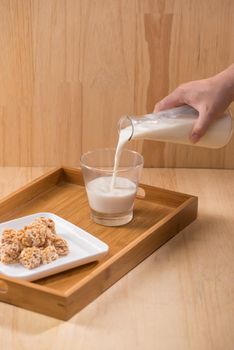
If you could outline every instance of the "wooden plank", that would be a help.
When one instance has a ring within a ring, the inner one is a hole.
[[[0,82],[0,165],[23,165],[58,166],[62,165],[78,166],[81,153],[94,148],[114,146],[117,140],[117,122],[123,114],[141,115],[152,111],[154,104],[181,83],[191,80],[204,78],[214,74],[225,68],[234,61],[234,48],[231,41],[234,36],[234,2],[230,0],[214,0],[210,1],[194,0],[118,0],[101,1],[83,0],[47,1],[31,0],[0,1]],[[146,167],[171,167],[234,168],[234,137],[228,146],[220,150],[211,150],[154,142],[135,141],[127,146],[143,152]]]

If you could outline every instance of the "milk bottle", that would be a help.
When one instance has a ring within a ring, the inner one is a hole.
[[[135,139],[147,139],[189,145],[211,148],[220,148],[226,145],[230,140],[232,133],[232,119],[229,111],[224,112],[223,116],[212,122],[204,136],[196,143],[192,144],[189,138],[194,123],[198,117],[198,112],[190,106],[184,105],[185,106],[177,107],[172,109],[150,114],[145,115],[141,117],[122,117],[119,124],[120,132],[120,139],[123,140],[129,137],[128,140]]]
[[[191,133],[194,123],[198,117],[198,112],[193,108],[187,105],[183,105],[172,109],[145,115],[141,117],[131,117],[127,116],[120,119],[119,126],[119,138],[116,150],[114,168],[111,184],[111,189],[113,189],[115,185],[117,171],[119,164],[122,150],[125,144],[132,139],[145,139],[189,145],[211,148],[220,148],[226,145],[230,140],[232,133],[232,118],[229,111],[224,112],[223,116],[213,122],[209,127],[206,133],[196,144],[192,144],[189,138],[190,133]]]

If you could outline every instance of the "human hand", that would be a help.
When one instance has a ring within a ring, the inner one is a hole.
[[[155,105],[154,113],[156,112],[185,104],[189,105],[196,109],[199,113],[199,116],[193,127],[190,137],[191,142],[196,143],[206,132],[210,124],[223,113],[234,99],[234,64],[231,67],[215,76],[207,79],[188,82],[179,86],[171,93]]]

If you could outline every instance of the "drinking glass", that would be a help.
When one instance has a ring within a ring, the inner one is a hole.
[[[85,153],[81,157],[81,167],[86,189],[89,204],[91,211],[91,217],[96,223],[108,226],[118,226],[126,224],[132,220],[133,216],[133,211],[134,201],[138,186],[140,176],[143,165],[143,156],[134,151],[126,149],[122,152],[118,169],[115,175],[116,177],[113,185],[112,181],[115,155],[115,149],[105,148],[107,149],[99,149]]]

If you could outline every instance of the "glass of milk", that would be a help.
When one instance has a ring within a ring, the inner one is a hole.
[[[133,216],[133,208],[139,180],[143,164],[143,157],[137,152],[125,149],[122,151],[118,160],[118,168],[114,167],[116,160],[116,149],[107,149],[99,149],[85,153],[81,157],[81,164],[82,172],[85,183],[86,191],[91,211],[91,217],[96,223],[108,226],[118,226],[126,224],[132,220]]]

